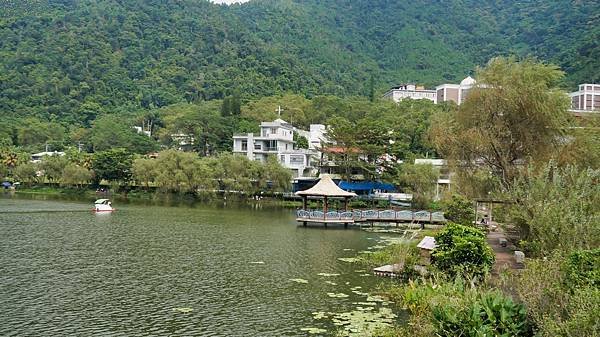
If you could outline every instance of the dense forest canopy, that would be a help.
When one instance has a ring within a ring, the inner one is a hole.
[[[324,1],[258,0],[227,6],[200,0],[98,0],[92,1],[47,0],[43,1],[5,1],[0,4],[0,115],[5,116],[34,116],[46,120],[88,126],[98,115],[167,106],[176,103],[220,99],[237,90],[245,100],[291,92],[309,97],[325,94],[340,96],[368,94],[371,77],[378,92],[397,82],[413,81],[429,85],[457,81],[493,56],[501,54],[534,55],[542,59],[559,64],[568,74],[563,86],[571,88],[577,83],[599,81],[600,51],[596,42],[600,39],[600,6],[597,2],[565,1],[403,1],[341,0]]]

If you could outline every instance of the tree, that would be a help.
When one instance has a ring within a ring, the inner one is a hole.
[[[518,227],[522,240],[521,244],[531,255],[542,256],[551,254],[555,250],[569,252],[578,249],[590,249],[600,246],[600,186],[598,182],[600,178],[600,169],[582,169],[572,166],[557,168],[552,162],[538,172],[530,169],[527,176],[521,177],[510,191],[509,195],[515,202],[510,211],[510,220]]]
[[[23,146],[38,145],[42,145],[50,142],[61,147],[66,133],[65,129],[60,124],[52,122],[45,122],[35,118],[27,118],[22,121],[17,128],[17,140],[19,145]],[[50,150],[61,150],[55,147]]]
[[[267,161],[264,165],[264,173],[266,178],[270,184],[270,188],[274,191],[278,191],[279,192],[289,190],[291,186],[292,175],[289,169],[285,168],[280,164],[275,156],[267,157]]]
[[[92,166],[93,170],[95,173],[95,179],[98,184],[102,179],[111,182],[127,183],[131,177],[131,169],[133,161],[133,157],[131,153],[125,149],[121,148],[116,148],[95,153],[93,157]]]
[[[372,74],[369,79],[368,92],[368,96],[370,101],[373,102],[375,99],[375,82],[374,77]]]
[[[450,275],[464,274],[468,276],[479,275],[485,275],[490,271],[495,259],[494,254],[485,239],[485,234],[481,231],[475,228],[452,223],[449,223],[435,236],[436,246],[432,254],[432,262],[437,268]]]
[[[396,177],[396,183],[404,188],[408,192],[413,194],[413,206],[415,207],[422,208],[427,207],[434,198],[439,172],[430,164],[403,164],[401,167],[399,176]]]
[[[504,189],[508,189],[518,175],[520,170],[529,163],[543,162],[549,158],[560,145],[560,141],[569,118],[568,108],[569,104],[568,95],[555,87],[563,77],[563,73],[556,66],[543,64],[530,59],[518,61],[513,58],[495,58],[490,61],[485,68],[478,69],[476,87],[471,90],[465,102],[461,105],[456,113],[451,113],[437,119],[432,129],[432,137],[436,146],[445,157],[451,159],[455,165],[461,165],[461,169],[468,172],[483,170],[489,171],[498,176]]]
[[[158,147],[155,141],[151,138],[144,134],[137,133],[135,129],[129,125],[129,123],[116,116],[107,115],[99,118],[95,121],[91,130],[90,140],[93,146],[94,151],[103,151],[115,148],[124,148],[133,153],[146,153],[155,151]]]
[[[69,186],[76,186],[80,188],[84,185],[89,183],[92,179],[93,175],[92,171],[82,166],[75,164],[71,163],[64,168],[61,178],[61,184]]]
[[[14,177],[20,181],[24,183],[30,185],[28,184],[36,183],[38,179],[37,172],[38,172],[37,165],[31,162],[27,162],[16,166],[13,172]]]
[[[147,190],[149,187],[151,182],[154,182],[158,161],[155,159],[140,158],[136,158],[133,162],[132,167],[132,176],[135,181],[144,185]]]
[[[444,206],[444,217],[449,221],[462,225],[467,226],[471,226],[475,220],[475,212],[473,207],[473,203],[466,198],[460,195],[454,194],[456,195],[452,195],[451,200],[447,201]]]
[[[43,172],[45,178],[52,182],[58,182],[63,174],[64,168],[69,164],[69,160],[65,156],[57,155],[52,155],[48,156],[44,156],[40,164],[40,168]]]
[[[308,141],[306,137],[300,135],[295,132],[294,133],[294,137],[295,147],[298,149],[308,149],[309,147]]]

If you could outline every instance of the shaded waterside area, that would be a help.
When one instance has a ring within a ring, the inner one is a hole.
[[[4,195],[0,197],[0,336],[48,335],[179,336],[289,336],[307,335],[303,328],[314,327],[326,329],[329,336],[337,327],[329,319],[314,319],[314,312],[341,313],[355,311],[358,303],[365,303],[368,292],[385,280],[371,275],[355,264],[339,260],[376,245],[383,238],[378,234],[340,228],[304,228],[296,224],[294,211],[280,208],[229,204],[208,205],[198,204],[172,205],[129,203],[115,203],[116,213],[92,214],[90,201],[56,200],[41,196]]]

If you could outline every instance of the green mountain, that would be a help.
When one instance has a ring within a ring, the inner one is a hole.
[[[25,1],[9,0],[0,3],[0,116],[35,116],[50,120],[89,125],[99,114],[147,109],[182,102],[219,99],[236,91],[245,99],[290,92],[311,96],[326,94],[341,96],[368,94],[371,77],[380,92],[392,84],[409,81],[430,85],[458,81],[495,55],[535,56],[560,65],[568,74],[564,85],[569,88],[578,83],[600,81],[600,3],[592,1],[437,0],[390,1],[384,0],[255,0],[239,5],[224,6],[200,0],[51,0]]]

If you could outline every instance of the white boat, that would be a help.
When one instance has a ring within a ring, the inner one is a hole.
[[[112,205],[109,199],[99,199],[95,201],[94,206],[94,211],[97,212],[110,212],[115,210],[112,206]]]

